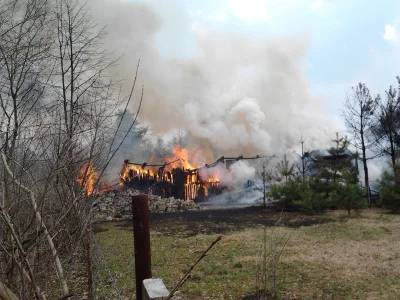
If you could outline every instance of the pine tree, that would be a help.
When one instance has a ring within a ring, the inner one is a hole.
[[[318,192],[325,192],[325,198],[332,206],[347,210],[349,215],[352,209],[358,209],[363,207],[366,205],[366,201],[362,196],[362,191],[358,184],[358,173],[354,168],[352,164],[352,159],[356,157],[350,153],[349,154],[348,147],[350,143],[346,136],[340,138],[338,133],[336,133],[336,139],[332,140],[333,146],[327,150],[329,155],[322,158],[320,171],[317,176],[319,180],[324,179],[325,183],[315,189]]]
[[[285,178],[285,183],[287,183],[289,179],[293,176],[294,166],[294,165],[290,163],[287,159],[286,154],[284,155],[284,159],[278,163],[276,167],[277,171],[275,172],[276,176],[276,179],[279,181],[283,179],[281,178]]]
[[[331,141],[335,144],[327,150],[329,156],[322,157],[318,162],[319,166],[319,171],[316,177],[325,181],[329,182],[331,181],[336,182],[343,178],[343,172],[350,173],[352,168],[351,160],[352,156],[348,152],[349,141],[348,141],[347,137],[339,137],[338,133],[336,133],[336,139]]]
[[[396,182],[396,178],[392,172],[385,171],[382,175],[379,181],[380,189],[380,193],[383,206],[390,209],[395,212],[400,212],[400,183]]]
[[[368,155],[367,151],[375,146],[376,142],[371,136],[370,132],[375,125],[375,116],[376,110],[379,105],[381,100],[379,95],[377,96],[372,96],[365,84],[360,83],[355,87],[353,89],[353,93],[348,96],[344,104],[345,109],[344,109],[343,114],[347,126],[352,135],[352,143],[361,154],[360,159],[361,159],[364,171],[364,181],[365,187],[368,193],[368,200],[370,200],[369,187],[369,181],[368,160],[373,159],[375,156]]]
[[[397,90],[391,86],[387,92],[386,90],[386,97],[381,105],[380,105],[378,113],[376,115],[376,122],[372,130],[372,132],[376,140],[376,147],[380,154],[390,156],[391,166],[393,171],[393,175],[396,176],[396,159],[400,151],[400,78],[398,78],[399,84],[398,90]]]

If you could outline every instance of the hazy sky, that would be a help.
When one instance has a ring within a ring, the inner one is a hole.
[[[340,111],[347,95],[358,82],[366,83],[373,94],[383,94],[390,85],[397,85],[396,76],[400,75],[400,0],[201,0],[88,0],[97,20],[107,25],[109,34],[104,44],[118,55],[124,54],[118,65],[118,73],[126,79],[125,92],[130,90],[138,58],[141,62],[137,86],[145,86],[144,99],[139,116],[139,123],[150,126],[160,136],[171,137],[175,129],[183,129],[189,133],[189,148],[203,149],[205,161],[212,161],[220,155],[282,154],[300,150],[299,136],[306,137],[306,150],[329,148],[336,133],[347,134]],[[374,165],[370,164],[371,178],[376,178],[382,168],[374,159]],[[136,111],[141,90],[135,89],[130,109]],[[130,158],[138,153],[124,154]]]
[[[176,58],[187,57],[196,52],[195,33],[201,30],[209,32],[215,31],[241,35],[255,39],[260,39],[295,34],[308,39],[308,45],[304,65],[311,92],[322,101],[325,112],[339,118],[341,104],[350,88],[360,81],[366,83],[374,93],[383,93],[388,86],[396,83],[395,76],[400,75],[400,0],[376,1],[352,0],[218,0],[125,0],[132,2],[143,2],[151,5],[160,17],[161,25],[156,37],[156,47],[160,54],[168,58]]]

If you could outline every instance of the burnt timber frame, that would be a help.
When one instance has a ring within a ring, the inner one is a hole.
[[[217,181],[206,181],[201,178],[199,171],[204,168],[212,168],[218,165],[222,165],[227,168],[236,161],[243,160],[253,160],[263,158],[258,155],[254,157],[221,157],[215,162],[195,169],[173,168],[167,171],[166,167],[181,159],[161,164],[133,163],[128,160],[124,160],[124,167],[129,169],[129,174],[128,179],[120,178],[125,186],[165,198],[173,197],[177,199],[192,200],[196,202],[206,202],[211,197],[220,194],[228,188]],[[148,168],[146,172],[146,167],[158,167],[158,172],[152,174]],[[140,168],[140,173],[128,168],[130,164]]]

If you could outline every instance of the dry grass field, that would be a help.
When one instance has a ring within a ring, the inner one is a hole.
[[[168,289],[172,289],[177,282],[201,254],[215,239],[218,235],[223,235],[222,239],[199,264],[176,295],[175,299],[256,299],[256,292],[259,288],[256,284],[262,259],[260,255],[264,240],[268,248],[274,247],[283,251],[277,264],[276,283],[278,299],[400,299],[400,216],[387,213],[381,210],[366,210],[348,219],[347,212],[333,211],[321,216],[307,216],[296,213],[283,213],[279,224],[275,225],[280,216],[279,212],[265,211],[255,208],[233,210],[207,211],[151,215],[152,275],[163,279]],[[102,283],[97,286],[99,294],[109,295],[116,292],[115,286],[124,299],[134,299],[135,286],[134,282],[133,236],[130,222],[122,222],[98,223],[96,237],[97,243],[102,250],[110,270],[98,269],[98,276]],[[271,275],[267,285],[270,289],[272,281]],[[117,279],[111,282],[109,274]]]

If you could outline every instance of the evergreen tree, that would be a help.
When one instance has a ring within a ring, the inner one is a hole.
[[[343,181],[333,181],[330,183],[331,187],[331,191],[329,194],[329,200],[334,207],[347,210],[349,217],[352,210],[358,210],[367,206],[365,205],[367,204],[360,187],[358,184],[354,183],[354,179],[351,173],[345,173],[343,176]]]
[[[380,98],[379,95],[374,97],[371,95],[369,90],[365,84],[360,83],[353,89],[353,93],[349,96],[344,104],[345,108],[343,114],[348,128],[352,134],[352,142],[356,149],[360,150],[364,173],[364,182],[366,190],[368,194],[368,200],[370,199],[369,188],[369,174],[367,161],[375,157],[367,155],[367,150],[371,149],[375,144],[374,140],[369,133],[370,133],[374,125],[374,115],[380,102]]]
[[[382,175],[379,181],[381,201],[383,206],[390,209],[395,212],[400,212],[400,186],[399,182],[396,182],[396,178],[392,172],[385,171]]]
[[[299,160],[296,164],[297,173],[297,177],[299,174],[304,182],[304,179],[305,181],[307,174],[308,176],[312,168],[312,163],[310,157],[309,151],[304,151],[304,147],[305,139],[304,140],[302,135],[301,138],[300,142],[301,146],[301,153],[297,153],[295,150],[294,153],[298,156]]]
[[[362,191],[358,183],[358,173],[352,164],[352,160],[357,157],[348,151],[349,142],[347,137],[339,137],[338,133],[336,133],[336,139],[332,140],[333,146],[327,150],[329,154],[329,156],[322,157],[319,162],[320,166],[320,170],[316,176],[316,181],[313,188],[318,195],[325,194],[325,201],[333,207],[347,209],[349,216],[352,209],[359,209],[366,206],[366,202],[362,195]]]
[[[292,180],[294,171],[294,165],[289,162],[285,154],[284,157],[276,166],[276,170],[274,173],[273,179],[278,182],[281,182],[284,178],[284,182],[281,184],[275,184],[271,186],[271,190],[269,194],[270,196],[278,201],[277,205],[286,209],[292,204],[293,200],[298,198],[298,193],[297,184],[296,180]]]
[[[287,160],[286,153],[283,160],[279,162],[278,163],[276,167],[277,171],[275,173],[276,177],[275,175],[277,181],[281,181],[284,177],[285,179],[285,183],[287,183],[289,179],[293,176],[294,166],[294,165]]]
[[[302,182],[299,186],[299,198],[293,202],[294,204],[300,207],[304,212],[309,213],[320,213],[328,209],[332,206],[329,198],[327,198],[324,192],[319,189],[320,185],[318,181],[313,178],[309,178]]]
[[[338,133],[336,133],[336,139],[331,141],[335,144],[328,149],[329,156],[322,157],[317,161],[319,171],[315,177],[321,181],[328,182],[332,181],[337,182],[343,178],[343,172],[351,172],[352,168],[352,164],[351,159],[353,156],[349,153],[348,149],[349,143],[347,137],[339,137]]]
[[[398,157],[400,149],[400,79],[398,76],[399,86],[398,91],[391,86],[386,93],[386,97],[384,101],[380,106],[376,118],[376,122],[372,130],[372,132],[376,140],[376,146],[379,153],[389,156],[394,177],[396,174],[396,158]]]

